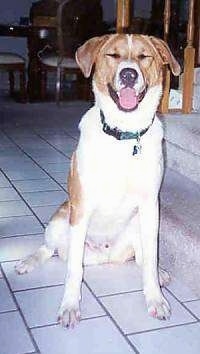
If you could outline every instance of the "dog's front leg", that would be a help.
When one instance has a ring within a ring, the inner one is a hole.
[[[80,319],[80,310],[79,303],[81,299],[81,287],[83,272],[83,259],[85,236],[86,236],[87,222],[84,218],[78,224],[74,226],[70,226],[70,242],[67,263],[67,274],[65,284],[64,294],[59,311],[58,318],[59,322],[65,327],[73,327]]]
[[[158,200],[148,198],[148,200],[143,201],[140,206],[139,211],[140,218],[141,236],[142,243],[143,261],[143,276],[144,292],[146,300],[148,311],[150,315],[159,319],[166,319],[170,317],[170,307],[163,295],[160,288],[158,276],[158,238],[159,216],[159,211]]]

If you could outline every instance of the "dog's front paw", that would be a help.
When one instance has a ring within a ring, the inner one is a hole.
[[[80,322],[81,314],[80,316],[80,311],[79,307],[69,308],[66,307],[64,308],[61,307],[59,311],[58,317],[58,321],[62,326],[63,327],[72,328],[72,329]]]
[[[160,320],[166,320],[170,318],[171,312],[170,306],[166,299],[161,295],[159,299],[151,300],[147,302],[147,306],[149,315]]]

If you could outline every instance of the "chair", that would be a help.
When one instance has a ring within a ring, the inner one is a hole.
[[[39,62],[41,75],[41,98],[44,100],[47,94],[47,78],[48,72],[56,72],[56,102],[59,103],[61,98],[62,86],[63,79],[67,75],[76,78],[76,82],[78,98],[87,98],[87,88],[86,81],[83,76],[75,60],[75,51],[79,44],[81,44],[76,32],[76,29],[68,25],[66,17],[67,12],[67,7],[69,4],[69,0],[66,0],[59,4],[57,11],[56,19],[57,35],[57,48],[51,48],[51,46],[46,46],[41,50],[38,53]],[[38,24],[38,19],[37,17],[33,20],[33,24]],[[40,24],[42,27],[42,16],[40,16]],[[47,20],[43,25],[47,26]]]
[[[0,70],[8,72],[9,76],[10,95],[12,96],[14,95],[15,83],[15,73],[19,71],[19,78],[20,94],[19,98],[20,102],[25,102],[26,100],[26,74],[25,59],[21,56],[17,54],[9,52],[0,52]]]

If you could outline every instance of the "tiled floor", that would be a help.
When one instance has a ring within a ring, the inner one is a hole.
[[[67,198],[66,185],[66,177],[70,162],[69,158],[76,145],[78,135],[77,126],[81,114],[88,106],[74,101],[58,108],[54,104],[10,105],[4,104],[1,109],[0,156],[0,257],[1,264],[0,275],[0,354],[26,354],[30,353],[53,354],[126,354],[130,353],[153,354],[200,354],[200,299],[177,280],[173,279],[169,287],[163,290],[172,307],[172,318],[164,322],[152,319],[147,315],[142,290],[141,274],[135,264],[131,262],[124,265],[87,267],[84,274],[82,309],[82,320],[79,326],[73,330],[64,330],[56,322],[58,308],[62,295],[66,268],[64,263],[55,256],[47,264],[29,274],[18,276],[13,269],[16,261],[32,252],[42,243],[44,226],[59,204]]]

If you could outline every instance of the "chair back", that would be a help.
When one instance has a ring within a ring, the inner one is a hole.
[[[99,29],[101,25],[102,21],[102,12],[101,1],[97,0],[64,0],[59,4],[57,12],[57,30],[58,48],[60,56],[68,56],[73,57],[78,46],[80,46],[84,41],[90,37],[100,34]]]
[[[33,26],[42,27],[56,27],[57,23],[56,16],[52,17],[54,16],[37,16],[33,18]]]

